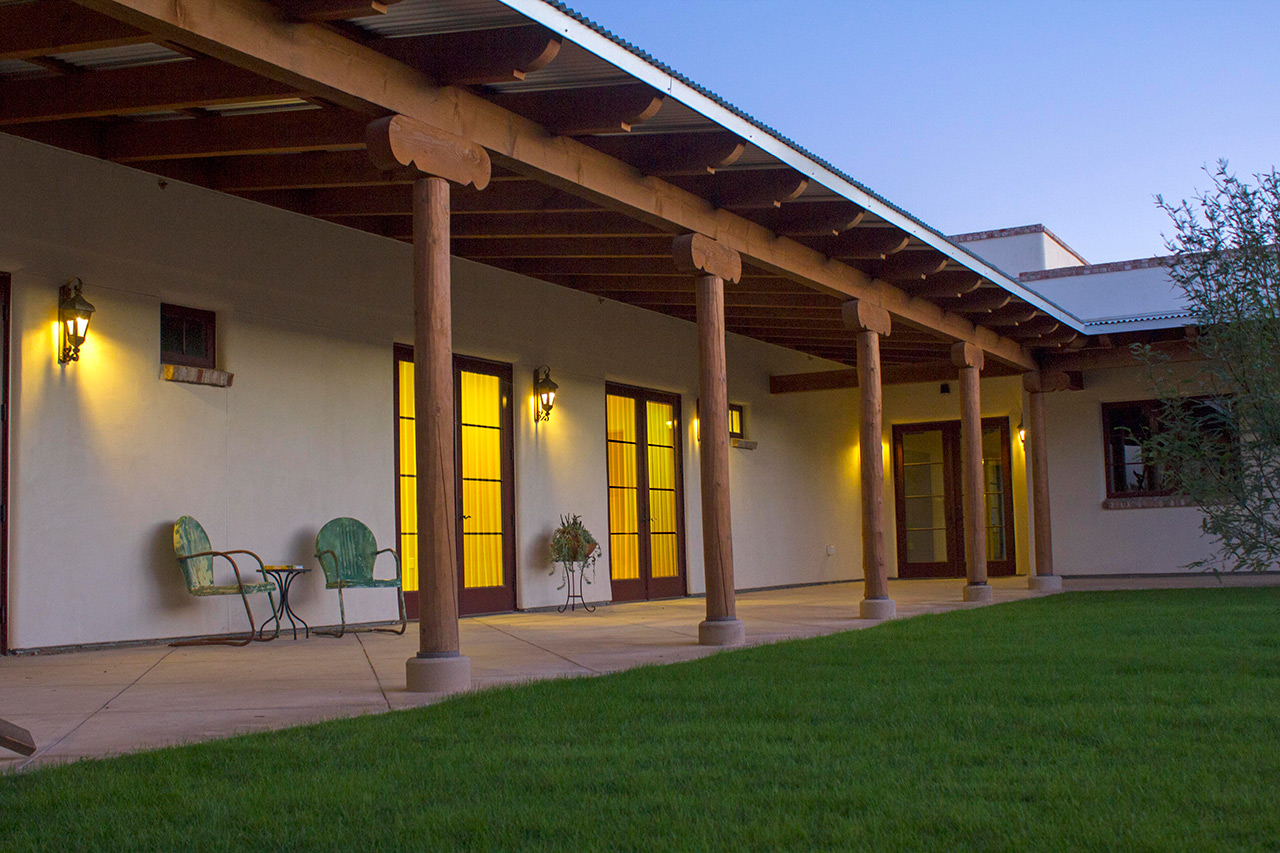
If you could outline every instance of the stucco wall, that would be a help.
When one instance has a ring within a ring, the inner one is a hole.
[[[1084,391],[1046,394],[1045,401],[1048,442],[1055,571],[1061,575],[1166,572],[1176,572],[1192,561],[1209,556],[1212,549],[1200,533],[1201,512],[1194,508],[1102,509],[1107,495],[1101,403],[1151,399],[1153,395],[1144,367],[1086,372]]]
[[[0,269],[13,274],[14,310],[10,596],[10,644],[17,649],[237,630],[243,618],[238,599],[188,597],[171,554],[171,522],[185,512],[200,518],[217,548],[250,547],[268,561],[310,565],[314,531],[331,516],[352,515],[367,520],[383,545],[394,540],[392,343],[411,341],[410,247],[170,181],[163,189],[154,176],[0,135]],[[545,560],[546,538],[560,513],[578,512],[603,542],[607,533],[604,438],[604,382],[617,381],[682,394],[687,565],[691,592],[703,589],[697,451],[691,427],[697,390],[696,333],[694,325],[462,261],[454,261],[455,352],[514,363],[519,607],[537,607],[561,600]],[[743,588],[860,576],[859,511],[852,454],[857,428],[853,391],[769,396],[767,375],[835,366],[788,351],[729,336],[729,398],[745,406],[748,437],[760,443],[755,451],[730,451],[737,586]],[[162,382],[158,354],[159,304],[163,301],[218,311],[219,366],[236,374],[233,388],[217,389]],[[79,364],[56,364],[52,332],[59,283],[79,275],[97,311]],[[336,622],[338,603],[315,572],[294,585],[295,609],[315,624]],[[534,365],[549,364],[560,389],[553,419],[535,427],[527,409]],[[348,599],[349,619],[391,618],[392,596],[367,590]],[[608,599],[607,561],[587,597]]]

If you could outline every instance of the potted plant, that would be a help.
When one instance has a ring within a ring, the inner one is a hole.
[[[589,613],[595,609],[588,605],[582,595],[582,583],[591,584],[594,579],[594,567],[599,554],[599,544],[583,524],[579,514],[561,516],[561,523],[551,536],[551,556],[553,563],[559,563],[564,573],[564,581],[558,589],[568,588],[566,603],[557,609],[562,612],[567,608],[574,610],[578,601]],[[557,569],[553,566],[549,573],[553,575]]]

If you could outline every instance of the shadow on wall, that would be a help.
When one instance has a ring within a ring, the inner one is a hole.
[[[155,527],[150,538],[150,562],[165,608],[176,608],[194,604],[194,598],[189,595],[180,566],[175,556],[173,532],[175,522],[164,522]]]
[[[308,526],[297,530],[284,551],[289,555],[285,563],[307,567],[312,570],[309,574],[298,577],[290,588],[290,598],[291,606],[307,604],[320,601],[323,597],[324,579],[323,569],[316,557],[316,539],[320,528],[316,526]]]

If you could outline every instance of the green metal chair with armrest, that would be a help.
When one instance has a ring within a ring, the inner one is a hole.
[[[316,557],[324,571],[327,589],[337,589],[340,608],[340,626],[337,630],[323,629],[314,632],[341,638],[346,632],[343,590],[354,588],[396,588],[399,609],[399,628],[386,627],[358,629],[403,634],[407,623],[402,584],[402,572],[400,558],[394,548],[378,549],[372,530],[355,518],[342,517],[331,520],[322,527],[316,538]],[[395,563],[395,577],[391,579],[377,579],[373,577],[376,558],[382,554],[391,554]]]
[[[232,637],[210,637],[173,642],[171,646],[208,645],[227,645],[246,646],[255,638],[255,625],[248,599],[248,594],[266,592],[274,610],[275,605],[272,593],[277,587],[269,580],[244,583],[233,555],[239,554],[251,556],[258,564],[260,572],[263,568],[263,562],[255,553],[245,550],[215,551],[211,548],[209,539],[203,527],[192,516],[183,516],[175,524],[173,533],[175,554],[190,593],[196,596],[226,595],[239,594],[244,604],[250,627],[248,636],[242,640]],[[214,581],[214,557],[221,557],[230,562],[235,578],[235,584],[218,585]]]

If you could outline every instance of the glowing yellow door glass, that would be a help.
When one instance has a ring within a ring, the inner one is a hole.
[[[649,522],[650,532],[651,577],[658,578],[676,577],[679,573],[676,498],[676,428],[674,408],[671,404],[648,401],[646,405]]]
[[[463,564],[463,583],[466,588],[503,586],[504,580],[503,549],[501,394],[498,376],[462,371],[460,375],[460,415],[459,434],[461,450]]]
[[[467,588],[504,586],[504,541],[502,487],[502,397],[499,378],[492,375],[461,371],[459,379],[460,417],[458,426],[461,449],[460,472],[462,485],[463,585]],[[416,464],[414,438],[413,362],[401,360],[398,364],[399,398],[398,421],[401,551],[405,591],[418,590],[418,570],[416,524]]]
[[[397,440],[399,463],[397,474],[400,502],[400,537],[399,548],[402,565],[403,590],[417,592],[419,576],[417,545],[415,426],[414,415],[413,361],[399,360],[397,364],[398,398],[397,425]]]
[[[637,503],[638,493],[636,415],[636,401],[628,396],[607,395],[607,422],[608,476],[611,577],[616,580],[639,580],[639,533]]]

